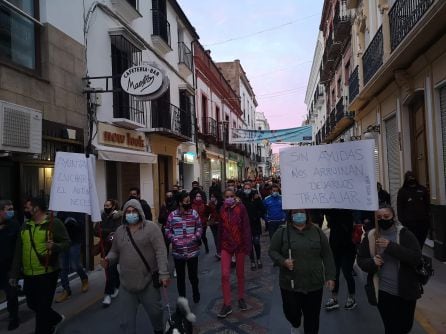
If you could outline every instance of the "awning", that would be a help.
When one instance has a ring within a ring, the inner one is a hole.
[[[157,163],[157,155],[149,152],[137,151],[129,150],[121,148],[112,147],[100,145],[94,145],[97,151],[97,155],[99,160],[115,161],[136,163],[149,164],[153,164]]]

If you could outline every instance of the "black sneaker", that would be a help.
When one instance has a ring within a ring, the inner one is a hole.
[[[198,304],[200,301],[200,294],[198,293],[193,295],[193,300],[195,304]]]
[[[345,310],[352,310],[352,309],[356,308],[357,304],[354,298],[349,297],[347,300],[347,301],[344,307]]]
[[[12,331],[18,328],[20,324],[20,323],[18,318],[13,318],[11,319],[10,320],[8,326],[8,331]]]
[[[339,308],[339,304],[337,300],[333,298],[330,298],[325,305],[325,309],[328,311],[334,310]]]
[[[242,311],[246,311],[248,308],[248,307],[244,299],[239,299],[238,303],[239,307]]]
[[[232,313],[232,307],[229,305],[224,305],[224,303],[221,310],[218,314],[217,317],[220,318],[225,318]]]
[[[251,270],[254,271],[257,269],[255,262],[251,262]]]

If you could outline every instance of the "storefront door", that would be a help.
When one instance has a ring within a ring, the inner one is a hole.
[[[425,117],[424,98],[419,98],[416,102],[411,105],[411,131],[412,153],[412,162],[413,170],[419,183],[429,188],[428,164],[427,157],[426,134]]]
[[[171,185],[169,182],[169,158],[168,156],[158,155],[158,161],[159,189],[159,202],[161,206],[164,202],[166,190],[167,191]]]

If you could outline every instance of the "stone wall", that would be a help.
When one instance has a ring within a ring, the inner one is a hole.
[[[42,111],[44,119],[85,129],[87,124],[86,109],[86,98],[82,92],[84,85],[82,79],[85,75],[86,70],[83,46],[59,30],[46,23],[41,29],[40,36],[40,57],[36,57],[40,61],[38,70],[34,73],[6,63],[0,63],[0,99],[13,103]]]

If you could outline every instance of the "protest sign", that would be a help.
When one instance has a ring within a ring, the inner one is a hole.
[[[361,210],[368,210],[372,211],[378,209],[378,200],[376,184],[374,156],[374,140],[364,140],[325,145],[292,147],[280,149],[280,159],[283,209],[314,208],[331,208]]]
[[[88,159],[84,154],[61,152],[57,152],[55,161],[54,174],[52,182],[49,209],[53,211],[76,212],[85,213],[90,215],[93,222],[101,221],[101,217],[95,182],[95,157],[91,154]]]

